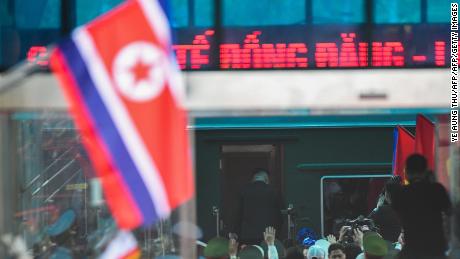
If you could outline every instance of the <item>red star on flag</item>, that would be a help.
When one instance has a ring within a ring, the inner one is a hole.
[[[136,64],[130,69],[133,74],[134,74],[135,80],[135,84],[143,80],[148,80],[149,76],[149,72],[151,67],[151,65],[143,63],[141,60],[138,60]]]

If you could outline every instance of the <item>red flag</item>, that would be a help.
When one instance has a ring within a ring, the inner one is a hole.
[[[434,170],[436,174],[436,180],[440,183],[449,191],[450,189],[450,180],[449,180],[452,175],[451,160],[452,160],[450,150],[450,118],[449,114],[444,114],[436,116],[436,138],[437,140],[435,145],[436,155],[436,162]]]
[[[396,126],[394,133],[394,137],[395,141],[394,143],[393,170],[393,175],[397,175],[402,178],[403,182],[407,182],[406,176],[404,172],[405,164],[407,157],[414,153],[415,140],[413,135],[408,131],[404,128],[400,126]]]
[[[415,152],[420,154],[424,156],[427,160],[428,168],[430,170],[434,170],[435,158],[435,125],[427,118],[420,114],[417,116],[416,123],[415,146]]]

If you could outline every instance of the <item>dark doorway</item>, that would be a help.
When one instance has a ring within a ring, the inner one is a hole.
[[[252,145],[222,145],[221,150],[221,192],[222,224],[223,230],[222,234],[226,235],[230,231],[229,227],[235,222],[236,217],[235,213],[238,203],[238,198],[240,191],[245,184],[249,183],[252,179],[252,174],[255,168],[263,168],[269,171],[270,184],[282,195],[282,181],[280,160],[280,149],[279,145],[271,144],[256,144]]]

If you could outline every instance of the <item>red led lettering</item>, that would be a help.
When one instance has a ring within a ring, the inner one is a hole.
[[[286,44],[279,43],[275,45],[275,47],[276,51],[274,59],[274,68],[284,68],[288,66],[285,61],[286,60],[286,56],[287,48]]]
[[[382,43],[380,42],[372,42],[372,66],[383,66],[383,58]]]
[[[296,67],[308,67],[308,60],[306,56],[308,50],[305,44],[303,43],[290,43],[288,46],[287,52],[288,58],[287,57],[289,67],[289,63],[294,62]],[[296,53],[301,53],[306,55],[303,57],[297,57]],[[292,60],[289,58],[293,58]]]
[[[337,67],[338,65],[338,49],[336,44],[334,43],[316,43],[316,51],[315,56],[316,66],[319,67]]]
[[[342,67],[356,67],[359,65],[358,61],[358,57],[356,47],[354,40],[356,36],[355,33],[341,33],[342,42],[341,45],[340,49],[339,66]]]
[[[206,65],[209,64],[209,53],[202,53],[205,51],[209,51],[210,47],[207,37],[214,35],[214,30],[207,30],[204,34],[196,35],[194,39],[191,44],[187,45],[173,45],[173,49],[176,55],[177,61],[181,69],[187,69],[187,63],[189,63],[191,69],[200,69],[202,65]],[[190,53],[190,62],[187,62],[187,53]]]
[[[398,56],[393,53],[399,53],[404,54],[404,49],[401,42],[372,42],[372,66],[379,67],[386,67],[395,66],[400,67],[404,66],[404,56],[402,55]]]
[[[414,56],[412,57],[413,61],[419,62],[423,62],[426,61],[426,56],[420,55],[416,55],[418,56]]]
[[[31,46],[27,54],[27,61],[32,64],[36,64],[40,66],[47,66],[49,62],[48,61],[48,55],[47,48],[43,46]]]
[[[259,39],[257,38],[260,34],[261,36],[261,31],[255,31],[251,34],[248,34],[245,39],[244,41],[243,48],[243,54],[245,54],[245,57],[249,57],[249,63],[246,63],[242,65],[244,66],[238,65],[238,64],[240,60],[236,59],[234,60],[236,64],[234,64],[238,66],[234,68],[251,68],[251,56],[252,54],[252,59],[253,67],[256,68],[267,68],[269,67],[264,67],[264,54],[262,54],[262,50],[260,48]]]
[[[368,65],[368,45],[370,44],[361,42],[358,44],[359,52],[358,50],[359,66],[362,67],[367,67]]]
[[[285,43],[281,42],[267,43],[260,39],[262,31],[253,31],[245,36],[241,43],[227,43],[219,45],[219,60],[221,69],[283,68],[308,67],[308,49],[305,43]],[[349,32],[340,33],[341,43],[329,42],[315,42],[314,63],[318,68],[329,67],[378,67],[403,67],[405,63],[405,52],[402,42],[397,41],[391,42],[357,42],[357,33]],[[210,45],[209,38],[214,34],[214,30],[207,30],[202,34],[196,35],[190,44],[173,46],[180,69],[200,69],[204,66],[210,64]],[[446,41],[435,41],[434,60],[436,66],[445,66]],[[413,62],[426,62],[432,58],[428,55],[415,55],[411,57]],[[42,50],[31,48],[28,55],[29,62],[35,62],[34,57]]]
[[[435,41],[435,65],[438,66],[445,66],[445,45],[446,45],[444,41]]]
[[[259,31],[254,31],[253,33],[246,35],[242,45],[238,44],[222,44],[220,47],[220,67],[223,69],[237,69],[260,68],[273,68],[308,67],[308,60],[306,56],[308,50],[304,43],[291,43],[287,44],[283,43],[261,43],[258,37],[262,33]]]

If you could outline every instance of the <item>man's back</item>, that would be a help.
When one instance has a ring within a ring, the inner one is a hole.
[[[392,206],[400,216],[404,232],[405,246],[405,250],[412,252],[416,252],[425,255],[443,255],[447,247],[447,243],[444,235],[443,226],[443,220],[442,213],[450,210],[451,205],[446,191],[442,185],[425,181],[423,182],[417,182],[403,187],[394,193],[392,200]]]
[[[250,243],[254,243],[258,244],[263,238],[263,232],[267,226],[272,226],[279,230],[281,223],[281,207],[280,200],[273,189],[267,184],[261,181],[256,181],[246,185],[240,193],[238,217],[238,221],[236,227],[239,228],[239,233],[242,240]]]

